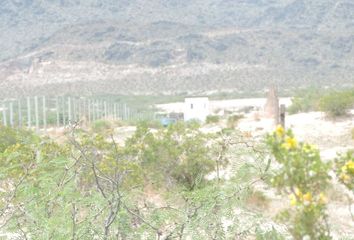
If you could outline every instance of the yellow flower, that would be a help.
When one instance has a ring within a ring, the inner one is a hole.
[[[347,162],[346,165],[345,165],[349,173],[350,173],[354,174],[354,161],[350,160],[352,161]]]
[[[347,166],[345,165],[341,167],[341,171],[344,173],[347,172]]]
[[[296,196],[301,198],[302,196],[302,192],[297,188],[295,188],[295,192]]]
[[[343,173],[340,175],[340,179],[345,183],[349,183],[351,179],[351,177],[347,174]]]
[[[275,131],[276,135],[279,137],[283,137],[285,132],[284,128],[280,125],[278,125]]]
[[[313,201],[312,200],[312,194],[309,192],[308,192],[304,195],[303,196],[303,200],[309,202]]]
[[[285,143],[282,144],[282,147],[289,150],[290,149],[295,149],[297,146],[297,140],[294,138],[287,137],[285,140]]]
[[[292,206],[296,206],[297,202],[297,199],[295,195],[294,194],[290,194],[289,196],[290,200],[290,205]]]
[[[326,204],[328,201],[327,197],[322,193],[320,193],[319,198],[319,203],[322,204]]]

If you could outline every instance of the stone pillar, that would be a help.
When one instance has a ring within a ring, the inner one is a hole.
[[[274,120],[274,124],[277,125],[280,123],[280,115],[279,104],[279,100],[276,87],[273,85],[270,89],[267,95],[267,101],[265,107],[265,116],[268,118],[273,118]]]

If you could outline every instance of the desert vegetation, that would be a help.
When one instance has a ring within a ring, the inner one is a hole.
[[[322,111],[326,113],[330,118],[339,117],[347,115],[349,110],[354,107],[354,89],[349,89],[345,90],[341,89],[333,90],[326,90],[318,88],[309,88],[299,92],[292,100],[292,104],[287,111],[292,114],[301,112],[318,111]]]
[[[354,0],[241,0],[154,0],[146,1],[110,0],[2,0],[0,6],[0,196],[0,239],[13,240],[239,240],[354,240],[354,84],[353,80]]]
[[[178,123],[167,128],[151,128],[149,123],[140,123],[133,135],[122,144],[117,143],[113,124],[98,122],[89,129],[73,126],[66,132],[63,141],[39,136],[31,132],[5,127],[0,128],[1,194],[1,232],[11,233],[19,239],[248,239],[332,239],[332,230],[327,221],[328,187],[332,184],[330,172],[334,172],[342,185],[352,192],[354,179],[353,170],[354,156],[351,151],[330,162],[322,161],[318,147],[297,140],[291,130],[285,130],[281,127],[264,137],[246,136],[235,129],[213,133],[202,132],[199,123]],[[284,199],[285,206],[271,219],[258,208],[266,208],[270,203],[267,196],[259,190],[259,186],[272,189]]]

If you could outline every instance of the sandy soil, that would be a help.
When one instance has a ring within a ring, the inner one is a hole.
[[[292,129],[299,139],[305,141],[318,145],[322,153],[324,158],[331,158],[335,157],[337,152],[344,151],[351,147],[354,147],[354,141],[351,139],[350,132],[354,127],[354,108],[352,111],[352,115],[346,118],[334,120],[327,119],[323,113],[319,112],[299,113],[301,114],[290,115],[286,116],[286,126]],[[210,111],[213,112],[220,110],[234,111],[238,111],[247,107],[252,107],[259,110],[245,115],[245,118],[241,119],[238,125],[239,128],[243,131],[249,132],[255,135],[260,135],[273,130],[274,128],[274,120],[267,118],[263,118],[262,110],[266,102],[266,98],[250,98],[248,99],[238,99],[226,100],[210,101]],[[183,102],[175,102],[177,103],[172,103],[156,105],[160,109],[167,112],[183,112],[184,104]],[[291,98],[281,98],[280,103],[289,106],[291,103]]]
[[[354,142],[351,137],[351,131],[354,127],[354,115],[352,115],[342,119],[336,120],[327,119],[323,113],[319,112],[312,112],[308,113],[303,113],[286,116],[286,127],[292,129],[296,136],[301,141],[305,141],[318,146],[321,151],[322,157],[326,159],[331,159],[335,157],[337,152],[342,152],[354,147]],[[274,128],[274,122],[272,119],[259,117],[262,113],[250,113],[240,120],[238,126],[242,131],[246,131],[256,135],[262,135],[273,130]]]

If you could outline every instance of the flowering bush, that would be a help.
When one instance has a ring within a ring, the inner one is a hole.
[[[340,181],[349,189],[353,191],[354,191],[354,151],[350,151],[336,159],[336,173]]]
[[[326,204],[327,200],[325,194],[330,178],[328,173],[330,169],[330,164],[322,162],[320,157],[319,150],[314,146],[307,143],[299,142],[295,137],[291,130],[286,131],[279,125],[276,130],[271,134],[267,136],[267,143],[279,166],[275,171],[271,181],[272,185],[284,193],[288,194],[292,209],[283,213],[284,218],[291,223],[291,230],[295,239],[301,239],[308,237],[311,239],[330,239],[330,236],[326,221]]]

